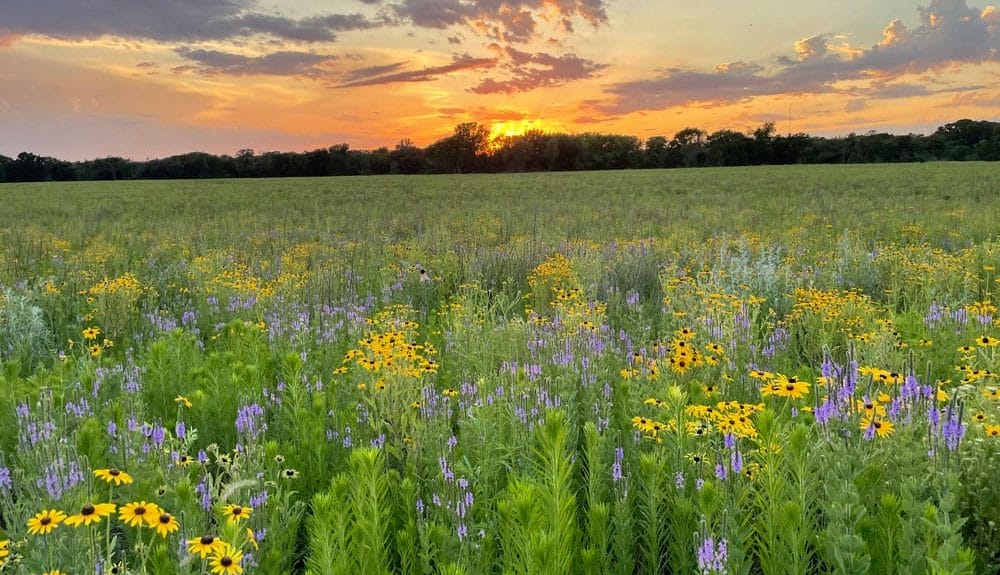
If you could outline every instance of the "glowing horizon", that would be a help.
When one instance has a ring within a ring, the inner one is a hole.
[[[0,10],[0,117],[4,130],[0,153],[11,157],[22,151],[74,160],[115,155],[138,160],[194,151],[233,155],[238,149],[302,151],[346,142],[354,149],[391,148],[405,138],[423,146],[451,133],[456,124],[472,121],[489,127],[493,139],[531,131],[669,136],[686,127],[746,131],[773,121],[779,133],[838,135],[876,131],[925,133],[960,118],[1000,120],[1000,8],[977,0],[930,0],[927,5],[899,0],[794,6],[775,0],[761,0],[750,10],[731,0],[707,7],[668,1],[570,0],[294,0],[267,11],[251,0],[204,5],[196,0],[152,0],[123,11],[114,0],[86,4],[64,0],[9,0]]]

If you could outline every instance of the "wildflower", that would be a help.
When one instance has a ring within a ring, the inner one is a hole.
[[[178,395],[174,400],[177,404],[182,405],[187,408],[191,408],[192,404],[190,400],[186,397],[182,395]]]
[[[179,524],[175,517],[170,514],[162,511],[157,518],[155,526],[155,530],[161,537],[166,538],[169,534],[179,530]]]
[[[247,526],[246,531],[247,537],[249,542],[254,549],[255,550],[259,551],[259,545],[257,537],[253,530]]]
[[[1000,344],[1000,339],[993,338],[988,336],[982,336],[976,339],[977,345],[981,347],[994,347]]]
[[[133,478],[127,473],[115,468],[108,469],[99,469],[94,471],[94,475],[110,484],[118,485],[125,484],[130,484],[133,482]]]
[[[179,455],[175,463],[180,466],[185,467],[191,464],[193,460],[188,454],[182,454],[184,455]]]
[[[800,381],[794,377],[787,377],[777,373],[775,377],[769,384],[760,389],[763,396],[772,395],[779,397],[789,397],[795,399],[799,399],[806,396],[809,392],[810,384],[805,382]]]
[[[1000,437],[1000,425],[985,425],[985,435],[988,437]]]
[[[96,358],[100,357],[102,355],[103,349],[100,345],[94,344],[87,349],[91,357]]]
[[[229,524],[236,524],[248,518],[252,512],[253,509],[234,504],[227,504],[224,509],[224,515],[227,517]]]
[[[87,340],[96,340],[99,335],[100,335],[101,331],[98,327],[88,327],[83,330],[82,333],[83,338]]]
[[[723,538],[719,540],[718,544],[710,537],[705,537],[698,549],[697,553],[699,572],[705,574],[725,573],[727,565],[727,541]]]
[[[299,477],[299,471],[290,468],[283,471],[281,476],[286,479],[295,479]]]
[[[858,411],[862,412],[864,416],[869,418],[880,417],[884,417],[886,413],[885,407],[879,403],[871,400],[867,396],[862,400],[858,400],[856,403]]]
[[[43,575],[67,575],[58,569],[54,569],[54,570],[47,571],[42,574]]]
[[[151,527],[156,525],[158,517],[161,512],[160,508],[154,503],[149,503],[144,500],[139,502],[132,502],[125,505],[119,510],[119,518],[128,525],[135,527],[145,525]]]
[[[201,537],[188,540],[187,543],[188,552],[193,554],[197,553],[199,557],[203,559],[210,554],[214,554],[217,550],[221,550],[225,544],[222,540],[218,539],[211,535],[205,535]]]
[[[886,437],[890,435],[894,432],[894,424],[892,421],[868,417],[864,417],[861,422],[860,425],[861,430],[868,433],[872,433],[880,437]]]
[[[215,551],[210,563],[211,571],[212,575],[240,575],[243,571],[241,563],[244,554],[227,543],[222,543]]]
[[[77,527],[81,525],[89,525],[100,522],[101,519],[114,513],[116,509],[116,505],[112,503],[100,503],[98,504],[88,503],[83,506],[78,514],[68,517],[65,521],[66,525]]]
[[[2,566],[5,558],[9,556],[9,546],[10,540],[0,540],[0,566]]]
[[[29,533],[33,535],[42,534],[48,534],[66,519],[66,514],[59,510],[51,509],[39,512],[35,516],[28,520],[27,525]]]

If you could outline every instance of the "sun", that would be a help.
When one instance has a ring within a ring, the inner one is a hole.
[[[524,135],[525,133],[532,132],[552,133],[557,132],[563,129],[561,123],[538,119],[521,119],[519,120],[512,120],[495,122],[491,125],[489,134],[487,147],[490,149],[497,149],[503,146],[504,142],[508,139]]]

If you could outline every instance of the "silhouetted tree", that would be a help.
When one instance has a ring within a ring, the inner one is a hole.
[[[487,128],[477,123],[458,124],[452,134],[422,149],[406,138],[393,149],[353,150],[345,143],[299,153],[270,151],[259,155],[249,148],[239,149],[234,157],[196,152],[140,162],[112,156],[73,163],[22,151],[15,159],[0,155],[0,182],[19,182],[84,179],[266,177],[364,175],[387,174],[593,170],[636,168],[666,168],[778,163],[906,162],[936,160],[1000,160],[1000,123],[965,119],[941,126],[930,136],[914,134],[896,135],[871,131],[838,138],[813,137],[806,134],[777,135],[773,123],[766,123],[746,134],[724,129],[709,134],[693,126],[678,131],[669,141],[664,136],[650,136],[642,146],[636,137],[612,134],[556,134],[534,131],[489,142]]]

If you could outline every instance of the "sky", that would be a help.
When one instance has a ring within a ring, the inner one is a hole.
[[[594,132],[669,137],[686,127],[748,131],[772,121],[780,134],[842,135],[853,132],[931,133],[937,126],[962,118],[1000,120],[1000,5],[978,0],[859,0],[790,2],[775,0],[291,0],[1,0],[0,5],[0,155],[15,156],[22,151],[73,160],[113,156],[142,160],[193,151],[235,155],[240,149],[302,151],[344,143],[355,149],[392,148],[406,138],[421,147],[450,134],[457,123],[479,122],[496,134],[514,135],[529,129],[571,133]]]

